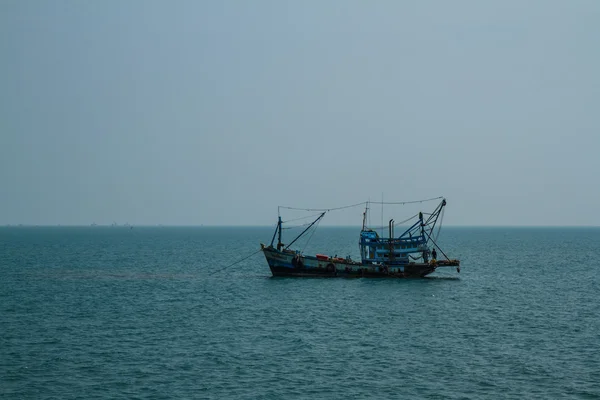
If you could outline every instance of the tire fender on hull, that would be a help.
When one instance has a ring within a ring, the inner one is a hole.
[[[326,267],[326,270],[328,274],[335,276],[337,276],[337,271],[335,266],[333,263],[329,263]]]
[[[294,268],[296,268],[300,269],[304,268],[304,265],[300,255],[296,254],[292,259],[292,264]]]

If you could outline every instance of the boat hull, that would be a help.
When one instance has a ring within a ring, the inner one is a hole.
[[[396,278],[411,278],[424,277],[432,273],[440,266],[458,266],[458,261],[424,263],[391,264],[387,265],[381,264],[364,264],[347,259],[331,257],[326,258],[322,257],[302,256],[292,251],[281,251],[269,246],[262,249],[273,276],[304,277],[345,277]]]

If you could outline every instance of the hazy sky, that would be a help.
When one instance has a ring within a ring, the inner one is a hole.
[[[399,1],[292,1],[13,1],[0,1],[0,224],[104,224],[108,223],[200,225],[274,224],[278,205],[330,208],[367,200],[411,200],[444,195],[449,200],[444,223],[454,225],[600,225],[600,1]],[[360,210],[341,224],[360,224]]]

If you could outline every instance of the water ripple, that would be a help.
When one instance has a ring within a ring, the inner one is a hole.
[[[600,242],[599,229],[448,229],[443,236],[444,249],[463,258],[461,275],[447,269],[425,279],[396,280],[271,278],[264,260],[258,255],[223,273],[211,274],[255,250],[258,242],[267,240],[272,232],[261,228],[143,228],[132,230],[81,228],[41,228],[25,230],[0,228],[0,263],[3,279],[0,288],[0,393],[8,398],[90,398],[94,399],[141,398],[277,399],[282,398],[428,398],[451,399],[478,398],[600,398],[598,359],[600,336],[597,263],[590,250]],[[324,247],[353,254],[354,229],[325,229],[319,238]]]

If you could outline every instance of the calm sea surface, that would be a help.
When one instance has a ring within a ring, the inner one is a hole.
[[[244,399],[481,398],[600,398],[600,228],[444,228],[438,241],[449,256],[463,261],[460,275],[453,269],[440,270],[429,278],[404,280],[273,278],[261,253],[230,267],[272,239],[272,228],[66,227],[0,227],[0,397],[10,399],[162,399],[173,398]],[[358,229],[320,227],[305,249],[307,254],[319,252],[358,259]]]

